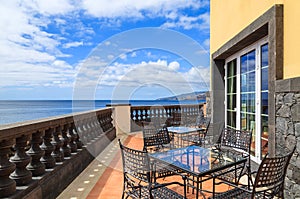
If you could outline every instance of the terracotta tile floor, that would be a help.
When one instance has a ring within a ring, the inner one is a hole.
[[[58,198],[64,198],[77,199],[82,198],[97,199],[95,198],[104,199],[117,199],[121,198],[122,194],[123,177],[122,174],[122,162],[119,147],[116,138],[111,145],[104,150],[89,166],[82,174],[72,182]],[[127,136],[119,136],[123,144],[132,148],[139,149],[141,150],[143,146],[142,134],[138,133]],[[203,184],[203,188],[211,191],[212,182],[208,181]],[[170,177],[161,180],[165,181],[182,180],[180,177]],[[183,190],[181,186],[170,187],[177,191],[182,193]],[[229,188],[226,186],[218,187],[218,191],[223,191]],[[195,193],[194,195],[191,190],[188,194],[188,198],[195,198]]]

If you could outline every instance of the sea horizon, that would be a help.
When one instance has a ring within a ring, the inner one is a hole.
[[[154,106],[167,105],[190,104],[195,104],[204,103],[205,100],[145,100],[50,100],[39,100],[0,100],[0,125],[5,125],[19,122],[23,122],[33,120],[68,114],[97,109],[106,107],[111,104],[131,104],[131,106]],[[91,103],[83,103],[85,102],[93,102]],[[72,102],[77,102],[75,104]]]

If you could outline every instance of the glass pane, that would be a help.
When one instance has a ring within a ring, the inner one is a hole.
[[[241,129],[244,130],[251,130],[253,133],[255,130],[255,115],[253,114],[241,113]]]
[[[242,74],[248,72],[248,71],[252,71],[255,70],[255,50],[252,51],[242,56],[241,57],[241,72]]]
[[[262,106],[261,109],[262,107],[261,112],[263,114],[268,115],[268,92],[262,92],[261,95]]]
[[[234,110],[236,107],[236,94],[231,94],[233,95],[227,95],[227,109],[232,110]]]
[[[227,81],[227,93],[236,93],[236,77],[231,77],[233,78],[228,78]]]
[[[236,107],[236,86],[237,88],[236,81],[236,67],[237,65],[236,60],[237,59],[233,60],[227,64],[227,75],[226,79],[227,83],[227,126],[234,128],[236,127],[236,111],[234,111]]]
[[[261,71],[261,89],[264,90],[268,90],[268,66],[267,68],[263,68]]]
[[[255,92],[255,71],[252,72],[244,74],[241,75],[241,92]]]
[[[268,151],[268,116],[263,116],[261,117],[262,121],[262,126],[261,124],[262,128],[261,145],[262,156],[266,155],[266,154]]]
[[[236,59],[232,61],[227,64],[227,77],[231,77],[236,75]]]
[[[227,111],[227,127],[236,128],[236,112],[234,111]]]
[[[254,155],[255,153],[255,134],[256,136],[255,127],[255,116],[256,115],[252,114],[241,113],[241,129],[243,130],[247,130],[252,132],[252,136],[251,149],[251,154]]]
[[[249,93],[247,94],[242,94],[241,97],[241,110],[242,112],[255,113],[255,93]]]
[[[261,63],[262,61],[261,65],[262,67],[267,66],[268,66],[268,44],[264,44],[266,45],[261,46]]]

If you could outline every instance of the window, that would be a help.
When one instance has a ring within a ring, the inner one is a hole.
[[[260,161],[263,154],[266,154],[268,147],[268,46],[267,41],[263,39],[237,53],[226,60],[225,69],[226,73],[225,78],[225,101],[226,111],[225,115],[226,127],[252,131],[251,155],[254,160]]]

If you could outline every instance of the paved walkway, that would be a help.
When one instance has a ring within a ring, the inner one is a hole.
[[[120,138],[123,144],[133,148],[141,150],[143,146],[142,133],[138,133],[136,134],[126,135],[122,135],[118,137],[88,166],[57,198],[61,199],[80,199],[84,198],[95,199],[97,198],[102,199],[120,199],[122,195],[123,178],[122,173],[122,164],[120,152],[119,147],[117,140]],[[211,189],[211,181],[203,184],[203,189]],[[195,195],[190,192],[187,198],[195,198]],[[169,177],[163,180],[175,180],[176,177]],[[173,187],[174,190],[180,192],[179,188],[182,189],[182,187]],[[223,187],[222,189],[227,189],[227,187]],[[179,177],[178,180],[182,180]]]

